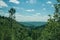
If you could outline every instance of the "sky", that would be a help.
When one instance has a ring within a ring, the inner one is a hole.
[[[9,15],[8,9],[9,10],[11,8],[15,8],[16,10],[15,17],[16,15],[16,21],[22,22],[26,22],[37,21],[42,21],[46,22],[49,17],[48,18],[49,13],[51,15],[53,15],[54,11],[55,10],[53,5],[57,3],[57,1],[55,0],[0,0],[0,15],[8,17]]]

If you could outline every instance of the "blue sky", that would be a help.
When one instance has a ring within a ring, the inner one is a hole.
[[[54,6],[52,5],[57,3],[57,1],[55,0],[0,0],[0,15],[5,16],[9,16],[8,10],[13,7],[14,8],[16,9],[16,14],[15,14],[17,22],[18,21],[22,21],[20,22],[29,21],[48,21],[46,20],[50,17],[48,17],[49,14],[53,15],[54,11]]]

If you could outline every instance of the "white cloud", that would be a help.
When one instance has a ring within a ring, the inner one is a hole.
[[[26,1],[26,3],[35,4],[36,2],[36,0],[30,0]]]
[[[31,21],[45,21],[45,23],[49,17],[48,16],[45,16],[45,15],[43,16],[41,15],[41,13],[36,13],[36,14],[30,16],[30,15],[21,15],[21,14],[17,13],[15,15],[16,16],[16,21],[19,21],[19,22],[31,22]],[[0,10],[1,13],[0,13],[2,16],[9,17],[9,14],[7,13],[4,14],[4,12],[2,10]],[[2,13],[2,14],[1,13]]]
[[[55,5],[51,5],[52,9],[54,6]]]
[[[9,2],[15,3],[17,4],[21,3],[17,0],[10,0]]]
[[[33,15],[34,16],[41,16],[41,13],[35,13],[37,14]]]
[[[0,12],[3,12],[3,10],[0,10]]]
[[[33,9],[32,9],[25,10],[28,12],[32,12],[36,10]]]
[[[41,13],[37,13],[31,16],[27,15],[22,15],[18,13],[15,14],[16,17],[16,21],[22,22],[26,22],[37,21],[37,22],[40,21],[45,21],[46,22],[49,17],[45,15],[43,16],[42,17]],[[9,16],[9,14],[8,13],[4,14],[4,13],[1,9],[0,11],[2,12],[2,16],[10,17]]]
[[[24,11],[29,12],[34,12],[36,10],[32,9],[26,9],[21,7],[17,7],[13,6],[13,8]]]
[[[45,4],[42,4],[42,6],[45,6]]]
[[[43,8],[44,12],[46,9],[47,8]]]
[[[5,13],[4,17],[5,15],[5,17],[9,17],[9,13]]]
[[[0,0],[0,8],[4,7],[8,7],[8,5],[2,0]]]
[[[50,17],[46,16],[43,16],[39,13],[36,14],[31,16],[28,16],[30,15],[24,16],[25,15],[16,14],[16,20],[20,22],[26,22],[31,21],[29,22],[34,21],[48,21],[46,20]]]
[[[4,14],[3,10],[0,10],[0,15],[3,16]]]
[[[26,3],[29,3],[29,1],[26,1]]]
[[[17,9],[21,9],[19,7],[13,6],[13,8]]]
[[[48,4],[52,4],[52,2],[50,1],[45,2]]]
[[[36,2],[36,0],[30,0],[31,5],[32,4]]]
[[[9,13],[5,13],[3,10],[0,10],[0,15],[2,16],[9,17]]]

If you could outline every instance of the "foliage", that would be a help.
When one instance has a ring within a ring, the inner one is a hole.
[[[55,12],[53,17],[52,19],[51,15],[49,15],[50,19],[48,19],[48,22],[45,28],[42,30],[41,35],[38,39],[39,40],[60,40],[60,14],[59,16],[60,11],[59,13],[60,9],[59,11],[60,5],[58,4],[56,4],[55,7]],[[58,6],[57,7],[57,5],[58,5]]]
[[[47,15],[51,18],[49,18],[47,24],[45,25],[40,26],[33,29],[27,28],[25,28],[27,27],[22,24],[20,24],[11,17],[15,14],[15,11],[16,13],[15,9],[11,8],[9,11],[10,15],[11,15],[9,19],[9,17],[0,16],[0,40],[60,40],[60,17],[59,13],[60,13],[58,9],[60,8],[60,4],[56,4],[54,5],[55,9],[55,12],[53,17],[52,19],[51,15]],[[60,0],[56,0],[59,2],[60,2]],[[12,23],[12,28],[11,25],[11,21]],[[58,6],[57,7],[57,5],[58,5]],[[32,25],[32,27],[33,27],[33,26]]]

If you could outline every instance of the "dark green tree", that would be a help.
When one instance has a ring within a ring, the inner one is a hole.
[[[60,31],[59,30],[60,30],[60,3],[59,2],[60,2],[60,0],[57,0],[58,3],[57,4],[54,4],[55,12],[54,12],[54,15],[52,19],[51,15],[48,16],[50,17],[48,20],[48,23],[45,28],[42,30],[40,38],[38,38],[38,40],[60,40]],[[59,3],[59,4],[58,3]]]
[[[13,20],[11,20],[15,18],[15,15],[14,15],[16,11],[14,8],[12,8],[7,12],[9,12],[9,16],[10,20],[9,18],[10,22],[10,26],[12,30],[11,29],[12,35],[12,40],[16,40],[14,39],[14,35],[13,24]]]
[[[11,23],[11,28],[12,26],[12,19],[16,16],[12,16],[15,14],[16,10],[13,8],[12,7],[9,11],[8,9],[10,21]]]
[[[14,8],[12,8],[7,12],[11,13],[9,15],[10,18],[15,18],[15,15],[14,15],[16,11]]]

